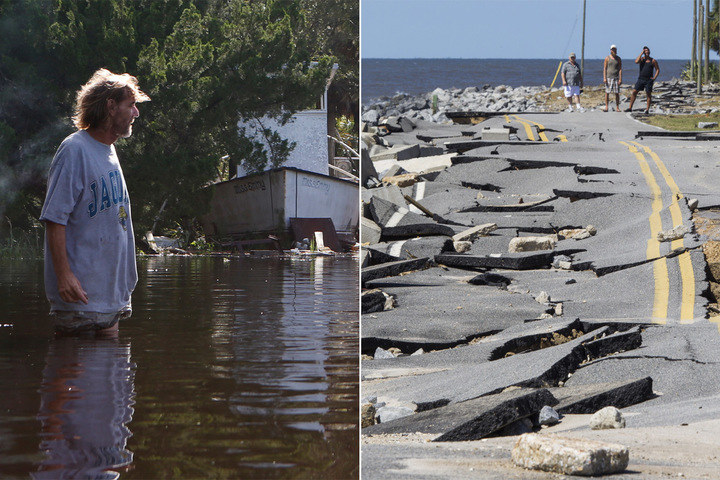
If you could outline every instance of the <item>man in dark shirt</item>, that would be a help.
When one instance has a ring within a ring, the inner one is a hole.
[[[644,113],[648,115],[651,102],[651,95],[654,82],[658,75],[660,70],[657,62],[654,58],[650,57],[650,49],[645,45],[641,54],[636,58],[635,63],[639,65],[639,76],[632,92],[630,104],[626,112],[632,111],[632,108],[639,91],[644,89],[647,95],[647,106]]]

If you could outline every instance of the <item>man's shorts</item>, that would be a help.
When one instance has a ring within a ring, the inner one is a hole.
[[[618,94],[619,92],[618,78],[609,78],[606,85],[605,86],[605,92],[609,94],[610,93]]]
[[[651,94],[652,92],[653,85],[654,81],[651,79],[638,78],[633,90],[640,91],[644,89],[647,94]]]
[[[580,86],[576,85],[571,86],[567,85],[568,86],[564,86],[564,94],[566,98],[568,98],[574,96],[579,96],[580,94]]]
[[[103,330],[112,327],[120,321],[130,318],[132,314],[132,310],[128,308],[116,313],[107,313],[76,311],[52,311],[50,314],[57,332],[72,334],[90,331],[94,331]]]

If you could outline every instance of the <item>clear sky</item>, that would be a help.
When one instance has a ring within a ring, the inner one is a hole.
[[[571,52],[581,55],[583,0],[361,0],[361,57],[367,58],[564,58]],[[653,56],[659,59],[689,59],[691,53],[693,0],[586,0],[585,58],[605,58],[612,43],[618,45],[618,54],[624,58],[636,58],[645,44],[649,46]],[[710,60],[718,60],[718,55],[711,51]]]

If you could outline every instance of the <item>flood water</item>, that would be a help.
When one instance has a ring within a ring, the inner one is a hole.
[[[55,337],[50,326],[42,279],[42,261],[0,261],[0,477],[29,478],[276,478],[358,478],[359,455],[358,408],[358,274],[357,259],[324,257],[310,259],[189,257],[148,257],[138,258],[139,282],[133,297],[133,317],[121,324],[119,338]]]

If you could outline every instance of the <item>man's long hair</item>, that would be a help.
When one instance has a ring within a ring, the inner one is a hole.
[[[72,118],[74,125],[79,129],[86,129],[102,126],[108,116],[107,102],[110,98],[120,103],[128,95],[133,96],[136,102],[150,101],[150,97],[139,89],[137,78],[128,74],[115,74],[106,69],[102,68],[94,73],[90,79],[77,93],[74,114]]]

